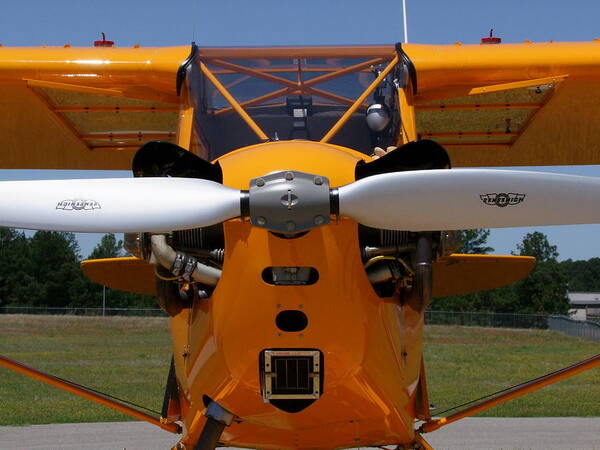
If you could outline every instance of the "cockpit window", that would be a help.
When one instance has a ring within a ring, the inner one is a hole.
[[[295,139],[320,140],[373,81],[381,67],[386,65],[392,57],[366,58],[297,58],[280,55],[276,57],[248,59],[206,56],[199,50],[193,64],[189,67],[186,79],[195,110],[194,126],[197,136],[202,136],[209,158],[213,159],[235,149],[261,142],[261,140],[231,106],[229,102],[200,69],[200,63],[204,65],[271,140],[286,140]],[[375,103],[374,96],[370,96],[352,115],[346,124],[330,142],[367,153],[371,153],[373,146],[372,134],[365,120],[365,113],[369,105]],[[388,86],[386,100],[394,110],[393,89]],[[380,101],[384,86],[376,91]]]

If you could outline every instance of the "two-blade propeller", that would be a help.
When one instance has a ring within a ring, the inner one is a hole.
[[[478,169],[453,169],[449,170],[425,170],[380,174],[361,179],[337,189],[340,215],[349,217],[364,225],[377,228],[422,231],[545,225],[600,223],[600,179],[547,173]],[[156,232],[209,226],[241,215],[245,193],[208,180],[189,178],[173,178],[158,177],[154,178],[0,182],[0,226],[19,228],[85,232],[128,232],[137,231]]]
[[[483,169],[452,169],[448,170],[426,170],[384,174],[368,177],[339,188],[340,213],[350,217],[362,224],[377,228],[419,231],[446,230],[596,223],[600,221],[600,179],[589,177],[536,172]]]
[[[229,188],[213,181],[199,179],[157,177],[153,178],[81,179],[71,180],[15,181],[0,182],[0,226],[18,228],[84,232],[157,232],[199,227],[212,225],[240,215],[240,191]]]

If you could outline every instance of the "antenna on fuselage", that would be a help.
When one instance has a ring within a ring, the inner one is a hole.
[[[403,18],[404,38],[404,43],[408,43],[408,35],[407,20],[406,1],[407,0],[402,0],[403,10]]]

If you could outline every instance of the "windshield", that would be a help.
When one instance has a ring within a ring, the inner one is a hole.
[[[196,134],[202,136],[208,149],[208,156],[213,159],[240,147],[258,143],[262,140],[252,130],[219,89],[205,76],[207,69],[263,131],[270,140],[307,139],[319,141],[376,77],[378,69],[386,64],[391,57],[296,57],[259,57],[248,59],[224,57],[204,56],[200,50],[187,73],[187,81],[196,112],[194,121]],[[373,102],[372,97],[359,106],[339,133],[330,142],[370,154],[372,148],[372,137],[365,120],[365,109]],[[203,72],[200,68],[201,63],[205,65]]]

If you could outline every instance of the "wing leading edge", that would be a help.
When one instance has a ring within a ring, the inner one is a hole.
[[[436,140],[448,149],[456,167],[600,164],[600,149],[597,144],[600,140],[600,112],[597,107],[600,100],[600,42],[595,42],[502,44],[494,45],[451,45],[439,46],[408,44],[403,47],[417,70],[418,90],[414,98],[419,136]]]
[[[418,135],[438,141],[448,148],[455,166],[494,166],[596,164],[600,162],[600,128],[596,126],[600,117],[600,42],[560,43],[437,46],[405,44],[402,50],[409,56],[417,75],[417,88],[413,101],[416,111]],[[188,46],[156,48],[0,48],[0,169],[129,169],[133,151],[149,140],[177,141],[179,111],[183,102],[177,91],[177,74],[191,51]],[[345,58],[391,58],[394,54],[394,46],[350,46],[342,47],[248,48],[201,48],[200,55],[211,60],[238,58]]]
[[[0,48],[0,157],[0,169],[130,169],[130,162],[134,151],[149,140],[173,140],[177,131],[177,117],[180,102],[176,90],[178,69],[190,52],[188,46],[157,48]]]

